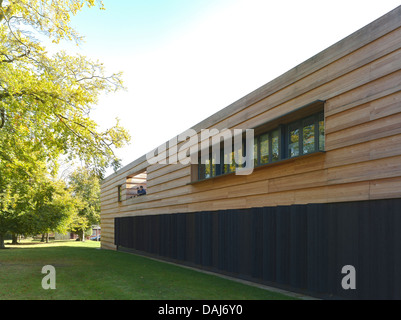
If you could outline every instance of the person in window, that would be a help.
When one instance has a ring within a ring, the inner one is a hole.
[[[137,192],[138,196],[146,195],[146,190],[142,187],[144,186],[140,186],[139,190]]]

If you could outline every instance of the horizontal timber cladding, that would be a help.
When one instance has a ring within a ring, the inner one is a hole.
[[[287,72],[192,127],[198,133],[205,129],[247,129],[258,128],[262,125],[284,125],[281,121],[290,115],[296,114],[314,101],[324,101],[324,154],[317,154],[265,167],[257,167],[251,175],[242,177],[233,175],[220,176],[196,183],[192,177],[197,174],[196,166],[176,164],[149,164],[146,156],[139,158],[105,179],[102,184],[102,222],[107,221],[112,229],[115,216],[178,213],[235,209],[281,205],[368,200],[401,197],[401,171],[401,56],[401,6]],[[147,197],[127,198],[127,177],[147,170]],[[112,247],[113,230],[104,234],[104,244]],[[178,151],[169,145],[164,153],[174,157]],[[122,198],[117,201],[119,188]],[[181,148],[188,141],[177,144]],[[155,130],[149,121],[149,130]]]
[[[298,205],[203,212],[115,218],[115,244],[119,250],[147,255],[232,276],[299,292],[322,298],[341,299],[401,299],[401,199]],[[342,267],[352,265],[356,271],[356,289],[344,290],[341,282],[348,274],[342,274]]]

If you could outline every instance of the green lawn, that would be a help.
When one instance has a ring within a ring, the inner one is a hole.
[[[105,250],[99,250],[100,243],[89,241],[83,243],[71,241],[46,244],[31,243],[17,246],[6,246],[10,249],[0,250],[0,300],[9,299],[55,299],[59,300],[80,299],[106,299],[131,300],[135,299],[148,300],[163,300],[174,299],[181,300],[194,299],[201,300],[224,299],[258,299],[291,299],[286,296],[211,275],[152,260],[147,258],[130,254]],[[51,265],[56,268],[56,290],[44,290],[41,285],[42,279],[45,275],[41,274],[42,266]]]

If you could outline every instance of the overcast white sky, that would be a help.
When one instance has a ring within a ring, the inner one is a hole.
[[[79,49],[80,53],[102,61],[110,72],[123,71],[127,91],[102,97],[92,116],[104,128],[113,125],[115,117],[121,118],[121,124],[131,132],[132,140],[129,146],[117,152],[125,165],[242,97],[400,5],[400,0],[340,0],[334,1],[294,0],[125,0],[103,0],[107,11],[100,11],[96,9],[84,10],[73,21],[73,25],[87,40]]]

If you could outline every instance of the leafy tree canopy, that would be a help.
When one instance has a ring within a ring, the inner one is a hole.
[[[91,194],[77,188],[71,193],[64,184],[56,180],[59,159],[77,160],[99,179],[104,173],[107,167],[112,166],[116,169],[120,166],[120,162],[113,149],[122,147],[130,141],[129,133],[117,123],[107,130],[101,130],[96,122],[90,118],[90,113],[102,93],[108,93],[123,89],[122,73],[106,74],[103,64],[80,55],[72,56],[62,51],[50,56],[38,38],[45,36],[56,44],[62,40],[75,41],[78,45],[82,38],[71,26],[71,18],[85,6],[104,9],[103,2],[92,0],[0,0],[0,248],[4,246],[4,235],[8,232],[16,234],[42,233],[50,231],[64,231],[72,225],[77,225],[83,230],[98,217],[98,207],[95,192]]]
[[[64,39],[78,42],[82,39],[70,25],[70,19],[85,5],[90,7],[97,6],[104,10],[103,3],[92,0],[0,0],[0,141],[2,145],[0,152],[0,160],[14,165],[31,163],[33,167],[39,156],[49,163],[56,163],[58,158],[63,154],[71,160],[78,159],[101,176],[109,165],[117,169],[121,163],[112,150],[124,146],[130,138],[126,130],[119,125],[118,120],[115,126],[104,131],[100,130],[98,125],[89,116],[101,93],[123,89],[120,73],[106,75],[103,63],[92,61],[81,55],[71,56],[62,51],[50,57],[35,36],[44,34],[56,43]],[[37,151],[35,156],[26,150]]]

